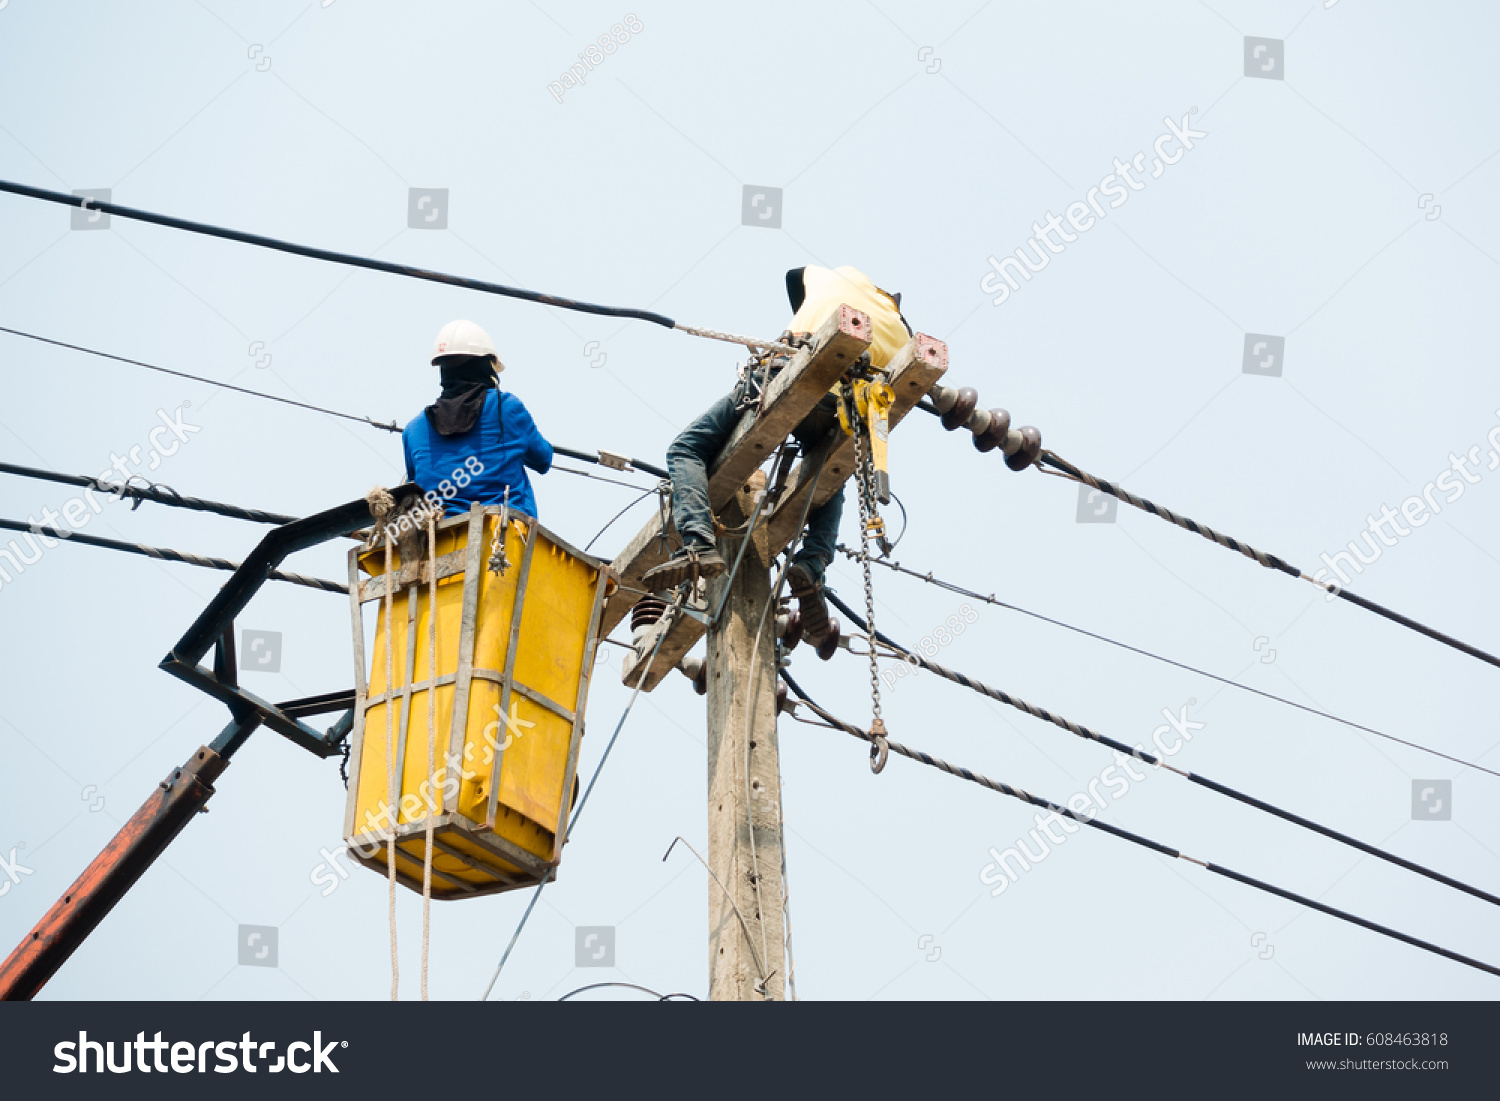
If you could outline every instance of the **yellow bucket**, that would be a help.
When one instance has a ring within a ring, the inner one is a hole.
[[[421,559],[405,563],[392,547],[394,581],[389,626],[391,677],[387,678],[385,545],[350,551],[349,564],[357,686],[344,835],[354,859],[386,875],[388,843],[395,843],[397,879],[414,890],[421,891],[429,806],[433,812],[432,897],[463,898],[520,888],[542,880],[556,869],[576,788],[576,770],[588,685],[608,578],[608,565],[575,550],[530,518],[495,506],[476,506],[467,514],[437,523],[435,679],[430,654],[432,560],[426,558],[428,536],[421,529]],[[378,604],[368,681],[365,675],[365,604]],[[430,770],[428,716],[430,696],[435,708]],[[397,782],[393,800],[387,760],[394,759]],[[505,565],[499,556],[501,524]]]

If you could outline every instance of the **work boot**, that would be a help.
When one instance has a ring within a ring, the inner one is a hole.
[[[827,635],[830,625],[828,608],[821,581],[814,577],[812,570],[803,562],[795,561],[787,568],[786,578],[790,594],[798,600],[803,637],[813,646],[817,646]]]
[[[650,592],[661,592],[673,589],[694,578],[711,579],[723,573],[727,565],[715,548],[689,543],[668,561],[653,568],[644,575],[642,585]]]

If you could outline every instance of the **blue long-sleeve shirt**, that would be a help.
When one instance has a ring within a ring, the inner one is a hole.
[[[446,502],[445,515],[466,513],[472,503],[504,504],[505,490],[509,486],[509,507],[536,518],[537,506],[526,468],[543,475],[551,468],[553,447],[541,434],[520,398],[491,389],[486,396],[482,412],[469,432],[445,437],[433,430],[424,411],[410,421],[403,433],[406,478],[427,491],[442,493],[445,480],[455,492]],[[459,472],[471,479],[466,486],[458,486]],[[483,464],[479,473],[473,473],[477,464]]]

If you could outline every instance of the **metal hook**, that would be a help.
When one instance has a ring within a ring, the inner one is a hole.
[[[885,735],[886,729],[882,718],[876,717],[870,729],[871,752],[870,761],[870,767],[873,774],[881,774],[887,762],[889,751],[889,744]]]

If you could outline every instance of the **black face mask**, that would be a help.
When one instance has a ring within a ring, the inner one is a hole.
[[[444,364],[440,367],[442,388],[439,399],[425,410],[429,424],[438,434],[446,437],[464,434],[472,429],[482,411],[488,390],[499,388],[490,357],[472,356],[457,364]]]

